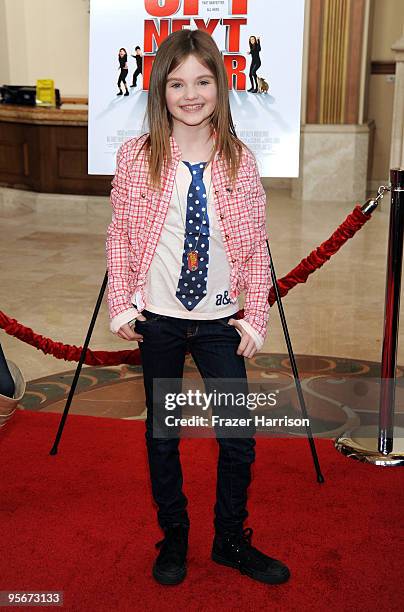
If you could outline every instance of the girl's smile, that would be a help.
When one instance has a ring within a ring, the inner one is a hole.
[[[186,111],[189,112],[193,112],[198,111],[203,108],[203,104],[200,104],[196,105],[190,105],[182,106],[181,108]]]

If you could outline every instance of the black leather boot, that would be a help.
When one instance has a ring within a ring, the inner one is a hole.
[[[156,544],[156,548],[160,548],[160,552],[153,566],[153,576],[160,584],[167,585],[173,585],[178,584],[183,581],[186,575],[186,559],[188,544],[188,538],[189,526],[181,523],[176,523],[165,528],[165,538]]]
[[[246,528],[241,533],[235,534],[230,533],[216,534],[213,545],[212,552],[212,560],[220,564],[237,569],[242,573],[256,580],[269,584],[279,584],[288,580],[290,576],[289,569],[282,562],[268,556],[252,546],[251,541],[253,530],[250,528]]]

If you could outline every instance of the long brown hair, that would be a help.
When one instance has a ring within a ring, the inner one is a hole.
[[[217,105],[211,116],[211,128],[215,135],[215,145],[212,157],[219,151],[226,165],[228,176],[233,186],[236,179],[243,147],[248,148],[236,135],[230,108],[228,88],[228,77],[221,54],[212,36],[205,31],[184,29],[172,33],[163,41],[158,50],[152,66],[145,119],[148,120],[149,134],[142,145],[145,149],[148,161],[149,175],[149,180],[152,186],[161,189],[161,172],[165,161],[171,162],[170,137],[173,125],[172,117],[167,108],[165,95],[166,83],[169,73],[176,69],[189,55],[194,54],[200,62],[211,71],[215,78],[217,89]]]

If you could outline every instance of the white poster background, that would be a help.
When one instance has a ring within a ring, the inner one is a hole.
[[[246,57],[246,90],[251,87],[248,75],[251,59],[248,41],[250,35],[260,36],[261,48],[261,66],[256,73],[270,84],[268,93],[255,94],[245,91],[229,90],[230,105],[237,134],[255,153],[262,177],[298,177],[299,165],[301,82],[304,12],[304,0],[248,0],[247,24],[240,27],[240,53]],[[143,124],[146,107],[148,91],[143,89],[142,74],[138,78],[137,88],[130,88],[133,73],[136,68],[136,60],[130,55],[135,53],[135,46],[140,45],[143,54],[144,20],[154,18],[146,12],[143,0],[91,0],[90,27],[90,53],[88,173],[114,175],[117,149],[124,141],[148,131],[147,121]],[[208,0],[200,0],[198,19],[232,17],[228,10],[231,0],[219,0],[215,3]],[[117,96],[117,81],[119,74],[118,50],[123,47],[127,50],[129,72],[126,80],[131,96]],[[226,53],[226,27],[219,23],[213,33],[213,37],[221,52]],[[170,18],[184,18],[181,1],[180,10]],[[210,5],[219,9],[218,13],[210,13]],[[192,16],[189,27],[196,28]]]

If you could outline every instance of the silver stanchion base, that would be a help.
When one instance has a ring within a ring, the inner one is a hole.
[[[394,427],[394,434],[393,451],[387,455],[380,453],[378,449],[378,428],[375,426],[363,426],[346,432],[336,439],[335,444],[335,448],[340,452],[348,457],[356,459],[360,461],[382,466],[404,466],[404,427]]]

